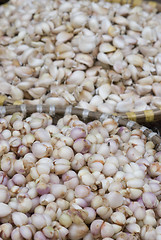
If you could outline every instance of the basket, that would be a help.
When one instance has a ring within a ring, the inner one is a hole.
[[[143,111],[139,111],[135,112],[133,111],[122,113],[117,113],[117,112],[112,115],[116,116],[119,116],[124,119],[129,120],[135,121],[139,123],[146,123],[153,122],[161,120],[161,109],[157,108],[155,109],[147,110]],[[132,6],[138,6],[142,4],[143,2],[147,2],[150,6],[155,7],[159,10],[157,11],[161,11],[161,4],[159,0],[154,1],[132,0],[105,0],[112,3],[129,4]],[[23,100],[21,101],[14,101],[10,99],[9,99],[5,96],[0,94],[0,106],[10,106],[6,109],[12,109],[11,105],[15,105],[15,109],[19,109],[18,105],[24,104]],[[0,4],[3,4],[8,2],[8,0],[0,0]],[[91,112],[91,114],[97,116],[102,114],[100,112],[100,114],[96,112],[95,114]],[[44,110],[51,107],[43,105],[43,108]],[[35,107],[31,106],[31,109],[36,109],[36,105]],[[92,0],[90,1],[98,2],[98,0]],[[62,106],[59,107],[63,110]]]

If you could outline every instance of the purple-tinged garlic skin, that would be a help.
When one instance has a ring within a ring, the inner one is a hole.
[[[86,133],[84,129],[80,128],[75,128],[77,127],[73,128],[70,134],[71,138],[74,140],[81,138],[85,138],[86,137]]]
[[[125,127],[119,127],[117,123],[112,119],[106,119],[102,123],[97,120],[86,124],[76,116],[66,115],[58,121],[57,125],[52,124],[51,117],[43,113],[35,113],[26,119],[16,113],[11,117],[7,116],[0,120],[0,129],[14,132],[14,137],[22,139],[28,148],[28,152],[21,156],[18,151],[18,147],[12,146],[9,151],[1,157],[0,188],[0,238],[6,240],[11,239],[15,240],[22,239],[49,240],[47,239],[78,240],[93,240],[97,239],[108,240],[115,239],[117,240],[128,239],[160,240],[161,210],[161,205],[160,196],[161,192],[160,181],[160,153],[155,150],[155,145],[145,137],[145,136],[138,128],[131,131]],[[5,141],[11,146],[13,142],[9,141],[13,136],[8,133],[8,137]],[[28,124],[27,131],[21,131],[26,122]]]
[[[147,192],[145,192],[145,194],[144,192],[142,196],[143,200],[144,204],[145,204],[146,208],[153,208],[157,207],[158,203],[157,196],[156,198],[155,194]]]
[[[75,141],[73,145],[74,150],[78,153],[82,153],[83,154],[88,152],[90,148],[90,144],[91,145],[89,141],[83,138],[80,138],[76,140]]]
[[[2,218],[8,216],[11,212],[12,211],[11,206],[10,208],[7,204],[0,202],[1,211],[0,214],[0,218]]]
[[[12,214],[12,219],[15,225],[19,227],[28,223],[28,217],[23,213],[19,212],[15,212],[13,213]]]
[[[101,227],[103,223],[103,220],[99,219],[98,220],[94,220],[90,226],[90,230],[93,236],[96,237],[100,236],[101,231]]]
[[[34,236],[34,240],[46,240],[47,239],[41,231],[37,231]]]

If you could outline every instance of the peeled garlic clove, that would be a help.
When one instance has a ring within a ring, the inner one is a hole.
[[[20,232],[21,236],[25,239],[28,239],[26,238],[31,239],[32,237],[32,232],[29,226],[21,226],[19,230],[20,230]]]
[[[140,46],[139,49],[142,54],[147,57],[153,57],[157,55],[158,51],[158,49],[154,47],[150,46]]]
[[[57,83],[58,84],[60,84],[63,79],[64,79],[65,75],[65,69],[61,67],[60,67],[58,71],[57,78],[56,77]]]
[[[156,229],[154,228],[150,225],[144,225],[141,230],[141,238],[146,239],[157,239],[156,233]]]
[[[71,84],[80,85],[84,80],[85,76],[85,72],[83,71],[77,71],[73,72],[67,80],[67,84]]]
[[[131,37],[134,37],[137,41],[139,37],[140,39],[140,32],[135,31],[130,29],[131,30],[127,30],[127,34]]]
[[[20,227],[20,226],[24,225],[28,223],[28,217],[26,216],[27,215],[21,212],[13,212],[12,215],[12,219],[15,225]]]
[[[101,6],[96,3],[92,2],[91,4],[92,10],[93,11],[98,14],[104,15],[108,14],[108,9]]]
[[[72,33],[68,33],[68,32],[63,31],[59,33],[56,37],[57,43],[60,43],[58,44],[66,42],[69,40],[73,37],[73,34]]]
[[[37,88],[32,88],[28,90],[28,93],[35,99],[42,97],[42,95],[46,93],[46,89],[43,87],[35,87]]]
[[[82,84],[83,89],[91,92],[94,91],[95,87],[94,89],[94,84],[92,76],[90,79],[89,77],[86,81],[86,78]]]
[[[122,70],[122,78],[126,80],[130,79],[131,76],[131,73],[130,70],[128,68],[126,68]],[[117,69],[119,69],[121,71],[120,69],[121,67],[119,68],[118,66]],[[121,72],[119,72],[117,71],[118,73],[121,73]],[[113,67],[115,67],[115,65]],[[114,68],[115,69],[115,68]],[[116,71],[116,70],[115,71]]]
[[[67,91],[65,91],[63,95],[62,95],[67,102],[71,104],[76,104],[76,101],[74,96]]]
[[[137,92],[140,96],[144,95],[150,92],[151,92],[152,88],[152,86],[150,85],[143,85],[137,84],[136,83],[135,88]]]
[[[29,104],[34,105],[42,104],[42,100],[40,99],[35,99],[33,100],[23,100],[24,105],[25,104]]]
[[[143,69],[143,71],[141,71],[140,67],[139,69],[137,68],[139,71],[138,70],[138,75],[139,79],[148,77],[150,74],[150,73],[147,69],[147,71]]]
[[[134,107],[135,111],[143,111],[147,109],[147,105],[146,102],[142,102],[144,101],[140,99],[140,100],[135,101]]]
[[[123,59],[123,54],[118,48],[118,50],[114,52],[112,56],[110,58],[110,65],[112,65],[117,61],[122,61]]]
[[[72,13],[70,19],[71,24],[74,28],[78,28],[84,26],[86,23],[88,19],[87,15],[84,14],[86,13],[75,11],[77,12]]]
[[[67,104],[66,100],[64,98],[60,97],[49,97],[51,98],[47,98],[45,102],[45,104],[49,105],[62,106],[66,106]]]
[[[108,104],[108,103],[104,103],[102,104],[97,107],[99,109],[97,110],[103,113],[109,114],[113,114],[114,110],[114,106]]]
[[[118,85],[120,84],[117,85],[111,84],[111,92],[115,94],[118,94],[119,95],[124,93],[125,88],[123,84]]]
[[[140,55],[130,54],[132,55],[128,55],[126,58],[126,59],[128,63],[138,67],[142,67],[143,65],[143,59]]]
[[[59,54],[61,55],[58,55],[57,59],[62,59],[60,60],[64,59],[63,60],[67,58],[71,58],[69,59],[74,58],[75,54],[73,51],[68,51],[70,52],[66,52]]]
[[[143,201],[146,207],[149,208],[153,208],[157,207],[158,204],[158,200],[154,193],[150,192],[144,192],[142,196]]]
[[[21,62],[25,64],[27,61],[29,57],[34,51],[34,49],[32,48],[26,48],[23,52],[21,56],[20,55]],[[26,45],[25,44],[25,46],[26,46]]]
[[[55,47],[50,39],[47,39],[45,44],[44,51],[48,53],[53,53],[55,49]]]
[[[133,107],[133,103],[131,99],[130,100],[128,99],[127,101],[125,100],[118,103],[117,102],[116,111],[121,113],[122,112],[126,112],[131,111],[131,110]]]
[[[156,64],[157,63],[160,63],[161,65],[161,54],[159,53],[158,53],[154,60]]]
[[[111,216],[112,221],[116,224],[120,225],[124,225],[126,222],[126,218],[124,214],[120,212],[116,212],[118,211],[114,212]]]
[[[93,59],[90,55],[86,54],[78,53],[75,58],[76,61],[83,64],[87,65],[88,67],[92,67],[94,62],[93,63]]]
[[[29,89],[33,86],[33,83],[31,82],[19,82],[21,83],[17,84],[17,87],[21,90],[25,91]]]
[[[100,236],[101,229],[102,223],[103,225],[103,220],[101,219],[96,219],[91,223],[90,228],[90,232],[91,230],[92,235],[94,235],[94,237],[97,236],[95,237]]]
[[[108,223],[109,222],[104,222],[101,227],[101,234],[102,238],[111,237],[114,235],[114,230],[112,224]]]
[[[135,223],[129,223],[126,227],[128,231],[129,232],[134,234],[135,233],[140,233],[141,229],[139,225]]]
[[[74,240],[78,240],[84,238],[85,235],[87,234],[89,230],[86,224],[82,223],[81,224],[77,224],[73,223],[69,228],[69,239]]]
[[[114,108],[116,107],[117,102],[113,100],[109,99],[104,102]]]
[[[156,66],[157,75],[160,75],[161,77],[161,64],[159,63],[157,63]]]
[[[72,3],[68,2],[64,2],[61,6],[60,4],[59,11],[62,12],[70,12],[72,8]]]
[[[85,90],[81,90],[83,91],[79,94],[79,98],[78,96],[79,101],[82,100],[88,102],[92,99],[92,94],[89,92]]]
[[[123,68],[125,67],[124,66],[122,61],[117,61],[113,64],[113,68],[116,73],[122,73],[122,71],[125,76],[126,74],[126,72],[124,72],[128,70]],[[126,77],[123,77],[123,79],[126,79]]]
[[[161,76],[157,76],[153,75],[153,81],[156,82],[161,82]]]
[[[39,58],[33,57],[31,54],[28,59],[28,62],[29,66],[34,68],[42,66],[44,62],[44,60]]]
[[[133,80],[136,81],[137,81],[138,77],[138,71],[136,67],[134,65],[130,64],[128,67],[129,70],[131,74]]]
[[[90,102],[90,104],[85,101],[81,100],[79,103],[78,108],[80,105],[81,108],[86,109],[90,111],[96,111],[97,109],[97,107],[96,106],[91,104]]]
[[[39,35],[44,35],[45,32],[45,34],[49,34],[49,33],[51,29],[49,28],[52,28],[53,30],[54,26],[53,23],[50,22],[48,25],[48,22],[42,22],[38,23],[35,27],[35,32]]]
[[[96,45],[96,37],[94,36],[81,36],[78,41],[78,46],[79,50],[83,53],[89,53],[91,52],[95,49]]]
[[[121,193],[114,191],[112,192],[111,192],[107,194],[107,198],[109,203],[109,206],[114,209],[117,208],[123,204],[123,195],[122,197]]]
[[[2,81],[1,83],[0,81],[1,87],[0,91],[1,93],[2,94],[8,94],[8,96],[11,92],[11,85],[8,83],[4,81]]]
[[[153,92],[155,95],[156,96],[161,97],[161,83],[153,83],[152,88]]]
[[[133,49],[132,45],[128,45],[128,44],[124,47],[125,48],[121,50],[122,53],[124,57],[125,57],[131,54],[132,52],[132,47]]]
[[[144,28],[142,32],[142,36],[144,40],[145,39],[151,41],[155,39],[156,37],[154,31],[148,26],[144,27]]]
[[[65,59],[64,64],[65,68],[69,69],[73,67],[74,68],[76,68],[77,64],[73,59]]]
[[[20,77],[20,78],[24,78],[31,77],[33,74],[35,70],[32,68],[25,66],[27,67],[23,66],[21,67],[16,67],[15,70],[16,75]]]
[[[104,35],[106,34],[102,35],[102,38],[104,42],[111,42],[112,41],[112,37],[108,35]]]
[[[103,85],[99,87],[98,92],[100,96],[103,100],[106,99],[109,95],[111,91],[111,88],[110,84],[103,84]]]
[[[56,67],[53,63],[51,64],[50,64],[49,68],[49,72],[50,74],[53,78],[55,80],[58,74],[58,70],[57,65]],[[46,74],[48,73],[43,73]]]
[[[108,99],[112,100],[116,102],[120,102],[121,100],[120,96],[119,96],[116,94],[110,94],[108,97]]]
[[[153,97],[152,102],[151,100],[152,105],[153,105],[159,108],[161,107],[161,97]]]
[[[88,69],[87,69],[86,73],[86,77],[96,77],[96,76],[99,72],[101,68],[101,66],[94,66],[92,67]]]
[[[50,84],[51,86],[51,84],[53,81],[53,79],[51,75],[47,73],[44,73],[44,75],[43,73],[35,84],[36,87],[48,87]]]
[[[137,81],[138,84],[143,85],[151,85],[153,82],[153,77],[151,76],[147,76],[149,77],[142,78]]]
[[[147,40],[140,37],[138,37],[137,41],[137,45],[140,46],[148,45],[148,41]]]
[[[99,29],[99,24],[96,17],[94,16],[93,16],[88,20],[88,24],[91,31],[97,33]]]
[[[144,72],[148,73],[146,76],[152,73],[155,73],[156,71],[155,65],[152,63],[150,63],[145,60],[145,61],[142,68],[144,71]]]
[[[114,37],[113,41],[113,45],[117,48],[123,49],[125,46],[124,38],[123,37],[119,35],[119,36]]]
[[[140,32],[142,31],[142,27],[135,21],[129,21],[129,25],[128,23],[130,29],[137,32],[137,31]]]
[[[96,107],[102,104],[103,104],[103,100],[101,96],[97,95],[96,95],[91,99],[90,104],[91,105],[96,106]]]
[[[59,53],[69,52],[67,51],[72,51],[72,47],[68,44],[61,43],[63,44],[61,44],[57,46],[56,45],[55,52],[61,54]]]
[[[123,35],[124,40],[126,44],[126,45],[133,44],[131,45],[136,44],[137,40],[135,38],[128,35]]]
[[[110,65],[110,61],[108,57],[105,53],[101,52],[99,54],[98,52],[97,58],[99,61],[103,63],[108,65],[109,63]]]
[[[109,73],[109,77],[112,83],[113,82],[119,82],[121,78],[121,75],[112,70],[110,70]]]
[[[1,51],[0,60],[5,60],[3,59],[12,60],[16,59],[16,53],[13,52],[13,51],[3,47],[0,48]]]
[[[108,29],[108,34],[112,37],[114,37],[118,35],[120,31],[119,28],[118,28],[115,26],[110,26]]]
[[[113,52],[116,50],[116,47],[115,47],[108,43],[102,43],[99,47],[99,51],[102,52],[106,53]]]
[[[148,96],[144,96],[140,98],[141,100],[147,104],[151,103],[153,99],[154,98],[156,98],[151,95],[146,95]]]
[[[9,205],[5,204],[6,203],[1,203],[0,201],[0,210],[1,208],[0,214],[0,218],[2,218],[8,216],[11,212],[12,210]]]
[[[121,16],[118,16],[114,17],[113,21],[118,24],[120,25],[127,26],[128,25],[128,21],[125,17]]]
[[[11,86],[11,93],[10,93],[12,97],[13,100],[19,100],[23,99],[24,93],[23,95],[23,91],[18,88],[14,86]]]

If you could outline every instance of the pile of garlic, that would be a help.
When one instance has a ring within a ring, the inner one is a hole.
[[[147,139],[140,129],[130,130],[126,127],[118,126],[117,122],[112,119],[107,119],[102,122],[96,120],[86,124],[74,115],[67,115],[62,118],[54,125],[50,116],[43,113],[34,113],[29,117],[25,118],[18,112],[0,119],[0,159],[1,163],[0,180],[0,240],[41,240],[109,240],[161,240],[161,152],[157,152],[153,143]]]
[[[0,7],[0,85],[0,93],[8,98],[11,102],[18,101],[27,104],[53,104],[56,106],[65,106],[71,104],[75,106],[93,111],[98,111],[109,114],[114,112],[141,111],[161,107],[161,14],[154,8],[146,3],[142,6],[138,6],[131,8],[129,4],[121,5],[115,2],[114,4],[101,0],[96,3],[88,0],[79,1],[75,0],[66,1],[40,0],[11,0],[8,4]]]

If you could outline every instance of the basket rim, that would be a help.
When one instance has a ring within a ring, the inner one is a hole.
[[[155,145],[157,151],[161,151],[161,137],[155,132],[154,132],[150,129],[134,121],[127,119],[129,118],[124,118],[120,116],[113,115],[109,115],[104,113],[97,112],[93,112],[86,109],[82,109],[74,107],[70,105],[66,107],[56,107],[53,105],[29,105],[21,104],[23,105],[4,106],[0,106],[0,118],[5,116],[7,115],[11,115],[17,112],[19,112],[26,116],[36,112],[49,114],[52,118],[57,117],[61,118],[65,115],[76,115],[81,119],[87,122],[98,120],[102,122],[108,118],[111,118],[116,121],[119,125],[124,126],[131,130],[138,129],[142,131],[149,141],[152,141]]]
[[[142,111],[131,111],[119,113],[120,112],[115,112],[111,115],[118,116],[119,116],[125,119],[126,119],[130,120],[135,121],[142,124],[144,123],[155,122],[161,120],[161,108],[156,108],[154,109],[150,109]],[[23,105],[27,105],[29,104],[24,104],[23,101],[16,101],[12,103],[10,102],[6,102],[6,99],[5,101],[4,96],[0,95],[0,106],[3,106],[11,108],[11,106]],[[74,107],[79,109],[79,107],[77,106],[72,106]],[[46,104],[42,104],[42,105],[47,106]],[[35,106],[31,104],[30,104],[30,106]],[[61,105],[60,108],[63,108]],[[96,113],[98,112],[97,110]],[[68,106],[70,106],[69,104]],[[101,115],[101,112],[100,113]]]

